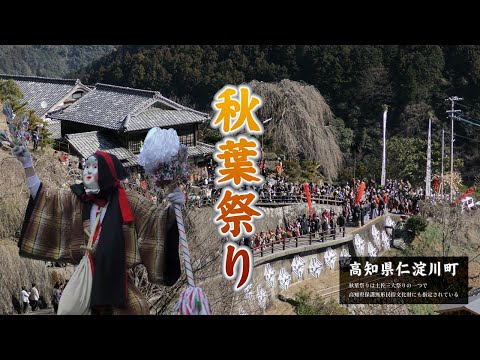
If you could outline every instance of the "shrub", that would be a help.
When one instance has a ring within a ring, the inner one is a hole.
[[[413,238],[425,230],[427,226],[427,222],[423,217],[417,216],[412,216],[407,220],[406,224],[406,228]]]

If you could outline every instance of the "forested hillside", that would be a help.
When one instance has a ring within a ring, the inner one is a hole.
[[[381,150],[381,124],[383,104],[389,105],[388,120],[389,153],[399,154],[389,157],[389,175],[408,178],[415,182],[423,182],[426,153],[426,135],[429,111],[433,111],[433,173],[440,172],[441,129],[446,129],[446,172],[449,167],[449,121],[445,112],[451,105],[444,99],[455,94],[465,99],[457,105],[469,116],[480,117],[480,46],[318,45],[168,45],[164,46],[124,46],[76,74],[85,82],[92,83],[99,81],[119,85],[159,90],[166,96],[175,96],[203,110],[209,110],[213,95],[226,83],[237,84],[254,80],[269,82],[285,79],[300,80],[315,86],[326,99],[336,118],[335,123],[346,159],[344,177],[351,177],[354,161],[358,176],[379,175]],[[477,127],[456,122],[455,160],[456,168],[461,171],[466,182],[472,182],[479,169],[479,148],[480,134]]]
[[[115,46],[109,45],[0,45],[0,73],[20,75],[29,75],[51,77],[63,77],[68,73],[79,69],[88,65],[99,58],[115,49]]]

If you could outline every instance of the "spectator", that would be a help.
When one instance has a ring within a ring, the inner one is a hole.
[[[360,208],[360,225],[363,226],[364,226],[365,222],[366,211],[364,206],[362,205]]]
[[[61,297],[61,293],[60,284],[57,282],[54,286],[52,301],[52,304],[54,308],[54,313],[57,314],[59,302]]]
[[[32,134],[33,145],[33,149],[34,151],[37,150],[38,146],[39,138],[39,134],[37,130],[34,130]]]
[[[22,286],[21,295],[21,300],[23,305],[22,312],[25,313],[27,312],[28,307],[29,303],[29,299],[30,293],[26,290],[25,286]]]
[[[343,213],[340,213],[339,217],[338,215],[337,223],[341,231],[345,232],[345,225],[346,221],[344,216]]]
[[[327,233],[328,229],[328,224],[327,219],[323,219],[322,222],[322,234],[323,232],[322,236],[323,236]]]
[[[38,304],[39,296],[39,292],[37,288],[35,283],[32,283],[32,286],[29,299],[30,299],[30,303],[32,310],[32,311],[36,311]]]

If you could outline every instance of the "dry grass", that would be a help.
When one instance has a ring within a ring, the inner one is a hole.
[[[0,214],[1,218],[0,225],[0,239],[8,239],[18,237],[20,228],[28,201],[30,192],[26,184],[25,175],[22,166],[11,153],[11,149],[3,145],[0,149]],[[51,151],[48,151],[44,154],[32,154],[35,170],[41,180],[44,184],[56,187],[63,186],[68,186],[72,183],[69,178],[67,168],[61,164]]]
[[[33,281],[37,284],[40,295],[43,296],[47,304],[50,304],[52,290],[50,276],[44,262],[19,257],[17,244],[9,240],[9,244],[0,245],[0,314],[15,314],[13,298],[18,302],[20,301],[20,295],[21,287],[24,286],[29,290]]]
[[[24,171],[21,165],[13,156],[9,147],[0,146],[0,240],[0,287],[0,314],[14,314],[13,302],[19,300],[21,287],[26,286],[29,290],[32,282],[37,282],[41,297],[43,295],[46,302],[50,307],[52,289],[55,279],[63,279],[66,275],[51,273],[45,266],[45,262],[23,258],[18,255],[17,239],[19,235],[29,196],[29,190],[26,184]],[[54,186],[69,186],[67,168],[61,165],[57,158],[53,156],[53,152],[50,148],[43,154],[32,154],[37,174],[44,183]]]

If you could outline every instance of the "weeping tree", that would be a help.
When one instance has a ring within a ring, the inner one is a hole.
[[[330,125],[333,119],[333,113],[323,97],[315,87],[304,83],[288,80],[283,80],[277,83],[267,83],[254,80],[249,83],[254,93],[259,95],[264,99],[264,104],[257,112],[259,119],[273,118],[271,122],[265,126],[265,138],[272,147],[273,152],[287,154],[291,158],[301,158],[313,161],[317,164],[320,172],[329,179],[336,179],[343,161],[342,153],[340,149],[336,131]]]

